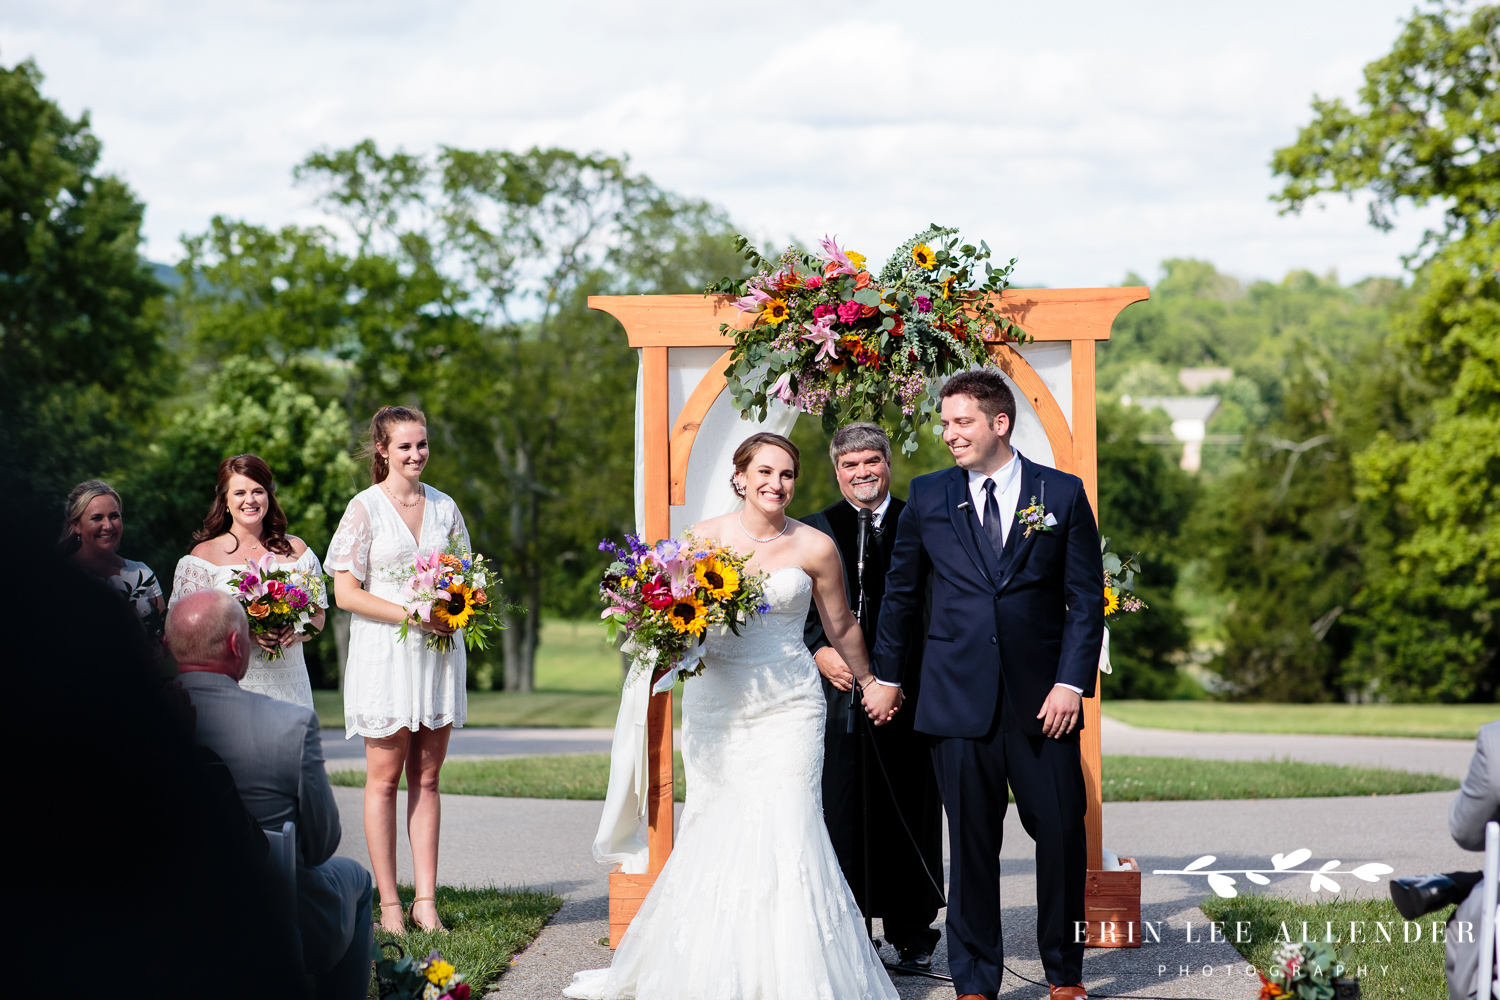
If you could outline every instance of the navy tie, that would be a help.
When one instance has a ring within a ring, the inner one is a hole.
[[[1004,547],[1004,537],[1000,512],[996,496],[996,484],[992,478],[987,478],[983,485],[986,496],[984,512],[983,530],[990,543],[997,561],[1001,558]]]

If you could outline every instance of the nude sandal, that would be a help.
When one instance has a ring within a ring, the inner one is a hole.
[[[435,926],[430,928],[424,927],[416,919],[414,915],[414,907],[417,902],[428,901],[434,902],[434,906],[436,911],[435,901],[435,897],[416,897],[406,911],[406,918],[409,922],[422,930],[430,933],[435,932],[447,932],[448,929],[444,926],[439,918]]]

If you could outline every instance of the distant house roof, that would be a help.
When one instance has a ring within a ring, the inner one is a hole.
[[[1140,397],[1129,401],[1134,404],[1146,409],[1161,409],[1174,421],[1186,420],[1207,422],[1218,409],[1220,402],[1220,396],[1184,396],[1182,397]]]
[[[1234,376],[1233,369],[1226,367],[1203,367],[1199,368],[1184,368],[1179,371],[1178,377],[1179,381],[1188,392],[1195,394],[1213,385],[1230,381]]]

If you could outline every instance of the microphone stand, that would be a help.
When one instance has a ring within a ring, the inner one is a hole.
[[[870,735],[866,726],[859,740],[861,818],[864,919],[868,938],[873,942],[873,920],[870,914],[871,877],[871,864],[869,844],[869,814],[868,745]],[[865,563],[869,536],[874,515],[868,508],[858,507],[857,512],[858,525],[857,540],[857,599],[855,612],[862,634],[866,625]],[[854,731],[859,700],[856,696],[862,693],[856,681],[851,689],[848,733]]]

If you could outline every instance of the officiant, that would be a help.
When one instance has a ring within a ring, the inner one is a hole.
[[[932,880],[942,878],[941,805],[926,738],[914,731],[915,705],[919,697],[921,644],[915,644],[902,681],[906,702],[893,721],[876,729],[872,738],[879,760],[871,752],[863,762],[861,742],[870,739],[862,716],[850,733],[853,674],[825,637],[815,605],[809,610],[804,639],[821,673],[827,708],[822,789],[825,821],[842,870],[866,916],[882,918],[885,940],[897,951],[900,964],[926,971],[941,933],[932,926],[943,901]],[[904,502],[890,495],[891,447],[886,432],[872,423],[854,423],[841,428],[831,440],[830,455],[842,500],[802,520],[833,538],[842,557],[850,606],[857,608],[860,592],[858,551],[861,511],[869,511],[864,568],[864,610],[862,624],[867,650],[873,645],[886,575]],[[867,828],[871,885],[865,884]]]

